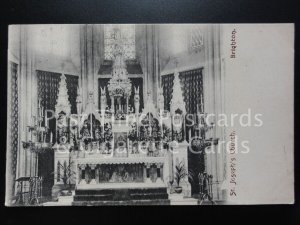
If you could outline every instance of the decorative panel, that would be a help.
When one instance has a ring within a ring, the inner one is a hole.
[[[11,81],[10,85],[11,91],[11,101],[10,110],[11,116],[10,114],[11,119],[10,128],[11,128],[10,135],[10,141],[12,154],[12,162],[11,167],[12,175],[13,175],[12,179],[15,180],[16,176],[17,161],[18,153],[18,74],[17,72],[18,66],[16,63],[10,62]],[[14,187],[13,185],[13,189],[12,193],[14,193]]]
[[[189,51],[192,52],[197,52],[201,51],[202,48],[204,43],[203,32],[201,28],[196,26],[193,26],[190,31],[189,34]]]
[[[65,75],[66,77],[67,88],[68,90],[69,101],[71,105],[71,114],[77,114],[76,100],[77,96],[78,78],[79,80],[78,76],[70,75]]]
[[[184,100],[186,105],[186,112],[192,114],[197,113],[197,106],[200,107],[201,100],[200,100],[202,95],[203,98],[203,85],[202,72],[202,68],[198,69],[188,71],[182,72],[181,72],[179,76],[182,86]]]
[[[124,51],[124,59],[135,59],[135,25],[117,25],[112,24],[108,25],[104,25],[104,56],[106,60],[112,60],[113,58],[114,47],[115,37],[115,29],[120,29],[122,42]]]

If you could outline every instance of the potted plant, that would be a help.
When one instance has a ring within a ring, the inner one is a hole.
[[[174,178],[176,183],[176,185],[174,189],[177,194],[182,193],[182,187],[180,185],[181,180],[185,178],[187,176],[187,172],[185,167],[184,162],[180,161],[182,162],[177,163],[177,165],[175,167],[175,174]]]
[[[59,164],[60,168],[62,172],[62,173],[61,177],[60,177],[63,182],[65,188],[62,190],[62,194],[65,195],[72,195],[72,187],[71,183],[72,179],[75,174],[71,167],[72,167],[72,162],[70,162],[68,166],[66,162],[63,163],[65,164]]]

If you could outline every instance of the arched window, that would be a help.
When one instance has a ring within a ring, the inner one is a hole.
[[[124,59],[135,59],[136,55],[135,50],[135,25],[117,25],[112,24],[108,25],[104,25],[104,56],[106,60],[111,60],[113,59],[113,55],[115,38],[115,30],[118,29],[120,30],[122,42],[124,53]]]
[[[203,31],[201,26],[194,25],[190,30],[189,35],[189,51],[192,52],[199,52],[201,51],[204,44]]]

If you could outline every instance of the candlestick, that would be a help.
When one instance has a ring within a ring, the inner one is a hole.
[[[48,120],[46,112],[45,113],[45,127],[48,127]]]
[[[54,133],[50,132],[50,143],[53,143],[53,134]]]
[[[90,114],[90,136],[92,139],[92,114]]]

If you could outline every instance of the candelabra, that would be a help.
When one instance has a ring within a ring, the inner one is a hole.
[[[30,136],[30,140],[23,141],[23,145],[24,149],[27,149],[34,153],[36,153],[36,165],[35,163],[36,168],[35,172],[37,173],[37,171],[38,157],[39,153],[44,153],[51,150],[52,148],[52,143],[53,135],[50,131],[48,124],[47,114],[46,116],[45,114],[44,109],[41,105],[41,99],[38,99],[38,103],[37,116],[33,116],[31,119],[31,125],[27,126],[29,135],[26,134],[26,137]],[[47,136],[48,138],[50,133],[50,139],[47,140]],[[42,124],[43,120],[44,122],[44,127]]]
[[[195,131],[196,134],[194,138],[191,137],[191,129],[189,132],[189,141],[191,141],[191,146],[198,151],[201,152],[207,147],[213,145],[217,145],[218,143],[218,138],[213,138],[211,134],[212,129],[213,131],[214,123],[208,123],[207,119],[208,117],[207,113],[204,112],[203,101],[203,97],[201,96],[201,101],[200,108],[197,104],[197,112],[198,120],[196,124],[194,126]],[[210,136],[207,138],[205,137]]]

